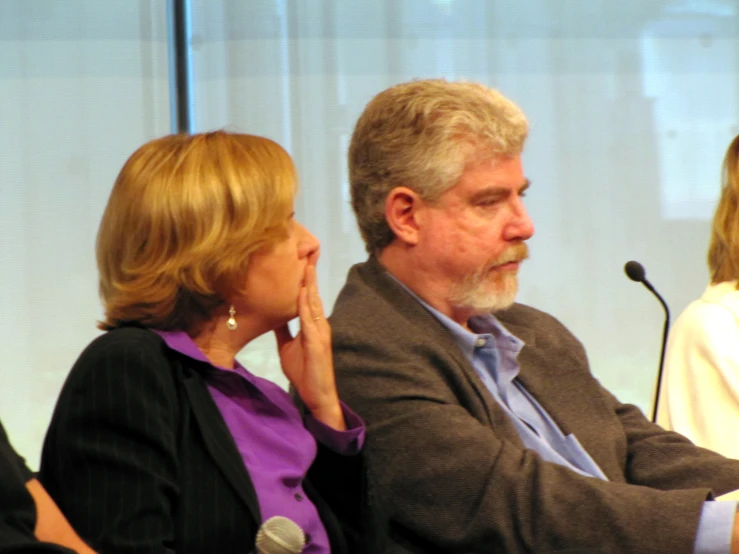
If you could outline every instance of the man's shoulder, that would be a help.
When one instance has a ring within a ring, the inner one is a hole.
[[[543,327],[555,327],[564,328],[564,325],[554,316],[546,312],[522,303],[515,303],[508,308],[495,313],[496,318],[505,325],[511,325],[535,328]]]
[[[353,266],[349,272],[346,282],[337,299],[330,320],[333,332],[333,343],[335,351],[351,350],[373,344],[381,344],[385,356],[391,351],[404,356],[442,340],[447,332],[440,322],[400,284],[372,259],[364,263]]]
[[[369,261],[353,265],[348,272],[346,280],[337,297],[333,310],[332,316],[340,315],[359,304],[379,297],[379,275],[375,272],[370,272],[368,267]]]
[[[366,262],[355,265],[349,270],[346,281],[337,298],[331,316],[332,325],[339,326],[365,325],[369,322],[383,318],[393,317],[403,310],[403,306],[408,307],[418,303],[388,274],[379,265],[375,260],[371,259]]]
[[[511,332],[523,340],[530,346],[564,348],[568,349],[575,348],[579,350],[583,347],[579,340],[561,321],[551,314],[525,304],[515,303],[511,307],[496,313],[496,318]]]

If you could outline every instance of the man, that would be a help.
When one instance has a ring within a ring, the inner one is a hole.
[[[72,554],[76,552],[83,554],[93,554],[92,550],[84,544],[71,527],[54,502],[43,487],[27,468],[23,459],[18,456],[12,448],[2,425],[0,423],[0,554]]]
[[[382,92],[369,103],[356,125],[348,154],[352,203],[370,259],[352,268],[332,314],[336,370],[340,394],[368,423],[366,448],[375,509],[386,516],[388,553],[428,553],[551,552],[569,549],[619,553],[739,552],[735,502],[716,502],[708,500],[739,488],[739,461],[727,460],[649,422],[636,407],[620,403],[591,376],[584,351],[577,339],[552,316],[515,302],[518,266],[527,256],[526,240],[535,232],[522,201],[528,184],[520,161],[528,123],[518,107],[498,93],[478,84],[432,80],[404,83]]]

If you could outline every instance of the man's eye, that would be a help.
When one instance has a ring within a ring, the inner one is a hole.
[[[499,201],[499,199],[495,198],[487,198],[489,199],[485,199],[478,201],[478,205],[482,207],[484,207],[496,205]]]

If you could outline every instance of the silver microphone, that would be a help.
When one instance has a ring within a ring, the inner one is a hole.
[[[256,550],[257,554],[301,554],[305,545],[305,535],[302,529],[295,522],[288,518],[281,516],[273,516],[264,522],[260,527],[256,536]]]

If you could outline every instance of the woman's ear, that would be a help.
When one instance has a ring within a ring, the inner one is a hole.
[[[422,202],[420,196],[414,191],[406,187],[396,187],[390,191],[385,202],[385,217],[388,225],[393,232],[396,238],[409,245],[416,245],[419,239],[419,229],[418,212]]]

